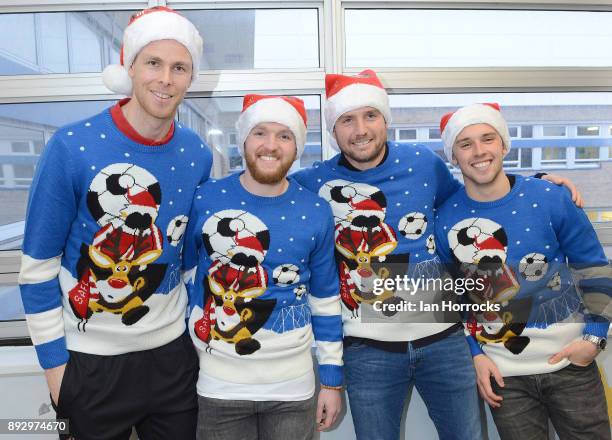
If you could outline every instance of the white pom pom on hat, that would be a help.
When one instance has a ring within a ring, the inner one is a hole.
[[[132,89],[132,82],[127,70],[122,65],[114,64],[106,67],[103,72],[103,83],[107,88],[116,93],[124,95],[131,95]]]
[[[507,123],[502,115],[500,106],[496,103],[479,103],[469,105],[452,112],[446,114],[441,118],[440,127],[441,137],[443,141],[445,154],[449,161],[452,161],[452,149],[457,137],[464,128],[471,125],[483,123],[489,125],[495,129],[501,137],[506,150],[505,154],[507,154],[511,146],[511,139]]]
[[[129,96],[132,92],[132,81],[129,75],[128,71],[139,52],[147,45],[152,42],[162,40],[174,40],[184,45],[191,55],[193,67],[192,72],[192,80],[197,78],[203,47],[203,41],[197,29],[189,20],[171,8],[161,6],[142,10],[132,17],[124,32],[120,58],[120,64],[110,65],[103,70],[103,81],[106,87],[116,93]]]

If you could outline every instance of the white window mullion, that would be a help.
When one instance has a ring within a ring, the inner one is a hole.
[[[542,149],[538,147],[539,148],[532,148],[532,168],[535,169],[540,169],[541,167]]]

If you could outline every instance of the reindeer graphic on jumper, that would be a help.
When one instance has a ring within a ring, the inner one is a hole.
[[[78,283],[68,292],[69,302],[76,317],[80,319],[77,325],[79,330],[85,331],[85,325],[94,313],[105,312],[121,316],[121,322],[128,326],[133,325],[149,312],[149,307],[143,304],[155,291],[165,276],[166,264],[153,264],[163,253],[163,236],[155,223],[161,201],[161,192],[157,180],[147,171],[134,165],[121,163],[107,166],[94,177],[87,196],[88,209],[101,227],[95,234],[91,244],[81,244],[81,257],[77,263]]]
[[[262,264],[268,249],[270,240],[268,228],[260,219],[247,212],[239,210],[225,210],[216,213],[207,220],[202,227],[205,246],[213,262],[204,281],[205,303],[202,317],[195,322],[194,331],[199,339],[209,344],[207,349],[212,350],[211,341],[221,341],[233,345],[237,354],[244,355],[252,354],[261,348],[261,343],[252,336],[266,323],[276,304],[276,299],[263,299],[257,298],[266,292],[268,285],[268,275]]]

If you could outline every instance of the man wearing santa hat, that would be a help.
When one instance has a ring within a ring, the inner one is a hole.
[[[342,369],[342,330],[338,277],[334,263],[333,237],[334,225],[331,210],[326,202],[286,175],[303,150],[306,137],[306,110],[301,99],[293,97],[246,95],[237,125],[239,150],[246,163],[245,171],[219,180],[211,180],[197,190],[186,236],[184,258],[190,301],[189,329],[200,358],[200,371],[197,385],[199,404],[198,439],[225,439],[308,440],[313,438],[315,430],[326,430],[334,423],[341,409]],[[311,350],[313,340],[316,344],[320,390],[317,397]]]
[[[357,203],[374,197],[385,204],[384,219],[378,221],[394,230],[388,237],[397,237],[397,243],[389,254],[356,251],[353,255],[340,259],[339,264],[342,279],[348,268],[361,264],[375,271],[380,280],[406,274],[414,278],[437,276],[434,240],[434,210],[461,187],[441,159],[427,147],[417,145],[408,147],[387,141],[387,129],[391,121],[391,110],[387,93],[374,71],[365,70],[355,76],[331,74],[326,75],[326,100],[324,113],[331,144],[341,154],[295,174],[295,179],[307,188],[327,199],[331,205],[339,231],[350,225],[355,213],[345,194],[357,192]],[[386,290],[382,304],[392,307],[384,310],[374,301],[361,301],[365,293],[357,291],[360,280],[348,279],[342,283],[351,294],[343,295],[344,357],[348,396],[357,438],[365,440],[377,439],[396,440],[400,435],[400,424],[407,394],[415,386],[425,403],[441,439],[477,439],[482,437],[475,377],[461,323],[456,322],[436,322],[425,313],[394,313],[393,307],[404,301],[431,302],[436,292],[418,291],[407,298],[400,291]],[[367,239],[366,248],[371,249],[376,246],[376,238],[365,225],[362,229]],[[336,247],[340,252],[340,235],[336,233]]]
[[[445,263],[457,262],[476,265],[477,252],[471,261],[468,253],[456,254],[457,243],[467,243],[456,236],[469,224],[488,230],[495,230],[497,236],[509,237],[502,246],[504,263],[515,273],[520,286],[511,298],[490,298],[490,302],[501,305],[501,312],[472,317],[468,339],[477,376],[478,389],[482,397],[490,406],[495,423],[502,439],[529,438],[548,438],[549,418],[560,438],[595,439],[611,439],[604,389],[594,359],[605,348],[610,318],[601,315],[609,303],[612,270],[590,222],[582,210],[575,207],[567,191],[546,181],[505,173],[502,166],[503,159],[512,146],[507,124],[497,104],[472,104],[443,116],[440,127],[446,156],[463,174],[465,186],[449,198],[438,210],[436,237],[439,244],[438,253]],[[504,274],[496,272],[488,275],[493,283]],[[566,261],[572,266],[579,281],[576,285]],[[588,309],[584,310],[579,291],[583,291]]]
[[[187,218],[195,189],[209,177],[212,159],[208,148],[196,134],[174,122],[176,111],[192,81],[197,77],[203,42],[194,24],[170,8],[156,7],[134,14],[125,30],[120,65],[107,66],[103,74],[104,83],[115,93],[129,96],[101,113],[59,129],[45,147],[30,192],[19,283],[30,334],[49,387],[58,418],[68,418],[71,435],[79,439],[128,439],[134,426],[141,439],[194,438],[197,410],[197,357],[186,331],[184,317],[187,300],[186,289],[180,281],[180,242],[173,239],[177,220]]]

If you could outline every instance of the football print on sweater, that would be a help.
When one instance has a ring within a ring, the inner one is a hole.
[[[150,311],[144,303],[156,290],[164,277],[166,269],[166,264],[153,264],[163,252],[163,236],[155,222],[161,201],[161,188],[156,178],[143,168],[127,163],[116,163],[103,168],[91,182],[87,196],[87,204],[89,211],[100,227],[91,244],[82,243],[81,256],[77,264],[78,283],[69,291],[69,302],[74,313],[81,320],[78,325],[79,329],[85,331],[85,324],[94,312],[105,312],[120,315],[122,323],[129,326],[137,322]]]
[[[385,290],[379,295],[374,293],[375,280],[405,275],[408,263],[408,255],[390,255],[397,246],[397,236],[392,227],[385,222],[387,203],[384,193],[379,189],[371,185],[337,179],[326,182],[319,190],[319,195],[331,204],[335,222],[335,245],[341,285],[341,298],[343,303],[351,312],[353,317],[357,317],[359,308],[361,303],[373,304],[376,300],[385,303],[397,303],[401,301],[392,290]],[[389,316],[396,313],[386,310],[382,312]]]
[[[268,284],[267,274],[262,264],[270,245],[270,234],[266,225],[256,216],[246,211],[229,209],[217,212],[206,220],[202,228],[202,237],[205,249],[213,262],[209,269],[205,284],[206,300],[202,318],[196,321],[194,330],[198,338],[207,343],[214,339],[235,345],[236,354],[249,355],[260,349],[262,344],[253,336],[266,322],[276,305],[276,299],[266,300],[257,299],[266,291]]]
[[[491,302],[500,304],[499,312],[487,311],[483,313],[473,313],[468,320],[468,329],[480,344],[495,343],[502,344],[510,351],[515,354],[522,352],[529,342],[529,338],[521,335],[526,326],[527,319],[531,310],[531,302],[529,298],[521,300],[513,300],[520,290],[520,285],[513,269],[506,264],[508,241],[507,234],[501,225],[489,219],[483,218],[468,218],[457,223],[448,231],[448,241],[452,256],[459,263],[462,275],[467,278],[479,278],[484,286],[483,291],[472,291],[469,295],[471,300],[476,303]]]

